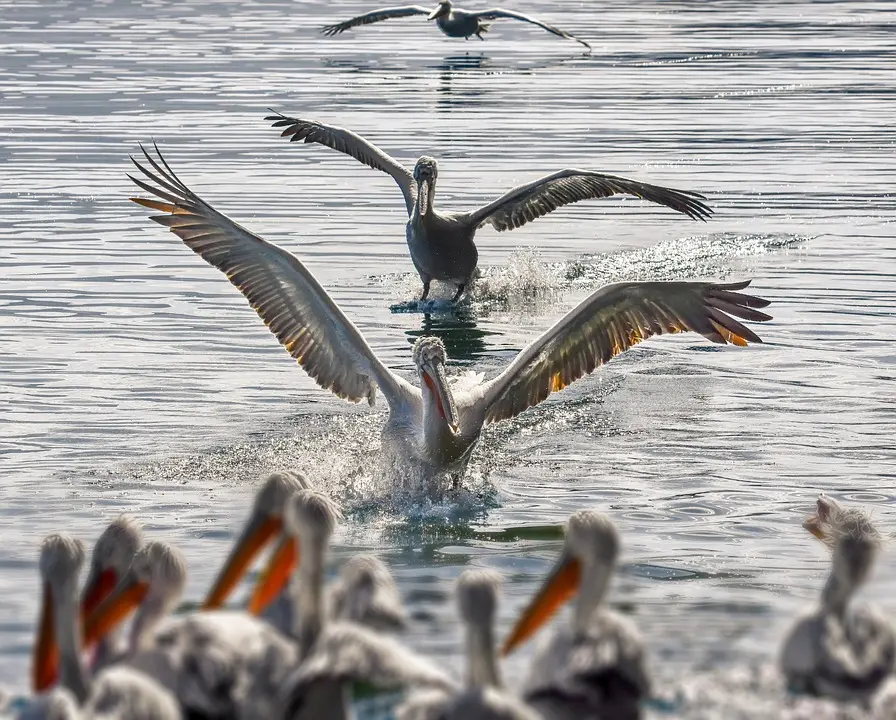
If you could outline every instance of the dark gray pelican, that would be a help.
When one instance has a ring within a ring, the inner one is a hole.
[[[406,479],[416,477],[430,489],[439,474],[462,473],[485,425],[514,417],[638,343],[654,335],[693,331],[716,343],[741,345],[762,340],[734,317],[757,321],[770,320],[770,316],[756,310],[769,302],[740,292],[750,281],[728,284],[701,282],[626,282],[609,285],[594,292],[521,351],[499,376],[455,393],[447,380],[445,347],[439,338],[422,337],[414,345],[412,355],[420,387],[413,386],[384,365],[360,333],[296,256],[256,235],[216,211],[180,181],[160,155],[158,162],[143,150],[155,173],[134,160],[138,169],[155,184],[131,177],[139,186],[159,199],[132,198],[140,205],[163,213],[150,218],[170,229],[207,262],[221,270],[242,293],[285,348],[320,386],[349,401],[374,403],[376,388],[381,390],[391,411],[383,432],[383,453]]]
[[[798,621],[785,640],[780,660],[782,670],[792,691],[828,697],[843,701],[869,701],[880,686],[893,673],[896,656],[896,632],[888,619],[874,607],[851,604],[852,596],[867,579],[881,543],[881,536],[873,526],[867,514],[857,508],[847,508],[822,494],[817,501],[817,513],[803,525],[832,549],[832,568],[821,595],[820,607]]]
[[[241,720],[265,720],[270,719],[278,685],[297,664],[296,644],[264,622],[243,612],[221,610],[170,616],[181,595],[186,579],[186,560],[177,549],[165,542],[151,541],[141,548],[124,578],[106,599],[86,620],[84,632],[85,642],[94,642],[121,623],[136,609],[131,626],[127,651],[117,665],[139,670],[173,693],[189,717],[234,718]]]
[[[502,580],[499,574],[486,570],[466,570],[458,579],[456,591],[460,615],[465,628],[467,659],[467,679],[466,688],[453,693],[436,690],[415,691],[396,711],[397,720],[541,720],[541,716],[518,699],[504,690],[494,642],[494,622]]]
[[[486,21],[501,19],[515,19],[535,25],[557,36],[575,41],[583,45],[590,51],[591,47],[588,43],[558,28],[533,17],[512,11],[496,8],[478,11],[468,11],[453,7],[451,0],[442,0],[433,11],[418,5],[413,5],[383,8],[360,15],[343,22],[326,26],[321,30],[325,35],[332,36],[353,28],[386,20],[415,16],[425,15],[429,21],[435,20],[437,25],[444,34],[451,37],[468,39],[472,36],[477,36],[480,40],[484,40],[483,33],[488,31],[491,23]]]
[[[620,720],[636,720],[641,716],[640,703],[648,695],[650,686],[643,642],[633,623],[626,618],[605,608],[603,602],[615,569],[619,548],[618,533],[609,518],[597,512],[579,511],[571,516],[567,524],[564,550],[544,584],[520,617],[504,644],[503,653],[508,654],[526,640],[577,592],[571,627],[559,629],[534,657],[525,688],[523,698],[547,720],[572,720],[585,717],[612,718]]]
[[[349,714],[348,688],[354,682],[364,682],[377,688],[387,690],[424,686],[450,691],[456,688],[456,682],[435,664],[416,654],[392,638],[351,621],[328,618],[324,589],[324,571],[329,542],[342,513],[327,496],[312,490],[301,490],[292,497],[286,511],[286,525],[301,550],[301,557],[296,567],[295,581],[292,585],[295,623],[292,635],[296,638],[301,665],[281,684],[275,717],[281,720],[316,720],[320,718],[347,718]]]
[[[702,201],[702,195],[587,170],[565,169],[512,189],[491,203],[470,212],[440,213],[434,206],[438,169],[437,160],[426,156],[420,158],[412,171],[362,137],[346,129],[309,120],[288,117],[278,113],[266,118],[292,142],[318,143],[351,156],[368,166],[386,173],[394,179],[402,192],[409,218],[406,228],[406,238],[411,258],[423,284],[421,301],[427,299],[432,279],[454,284],[458,289],[452,301],[458,301],[472,278],[478,262],[478,253],[474,240],[477,230],[489,223],[498,231],[515,229],[560,207],[584,200],[627,194],[665,206],[696,219],[705,220],[713,213]]]
[[[49,702],[41,703],[45,717],[89,718],[103,718],[107,720],[176,720],[181,718],[181,711],[173,695],[143,673],[124,667],[107,668],[94,678],[88,675],[81,658],[81,611],[78,595],[78,578],[85,559],[84,544],[67,534],[58,534],[47,537],[42,545],[39,565],[44,589],[44,594],[34,658],[35,679],[46,673],[46,662],[58,651],[60,685],[73,695],[74,703],[65,701],[65,694],[54,692]],[[33,717],[40,714],[31,710],[28,715]]]

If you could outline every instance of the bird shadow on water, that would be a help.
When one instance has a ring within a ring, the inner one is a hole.
[[[486,338],[500,333],[482,329],[477,326],[475,310],[467,305],[460,305],[440,312],[424,312],[420,328],[405,331],[409,343],[412,344],[421,337],[438,337],[444,343],[447,354],[453,363],[473,360],[487,351]]]

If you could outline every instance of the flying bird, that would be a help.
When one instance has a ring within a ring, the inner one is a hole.
[[[512,189],[494,201],[470,212],[440,213],[435,206],[435,192],[439,172],[437,160],[427,156],[419,157],[412,171],[369,141],[350,130],[306,119],[293,118],[278,113],[265,118],[276,128],[283,128],[281,135],[293,142],[317,143],[351,156],[365,165],[390,175],[401,190],[409,219],[406,226],[406,238],[411,258],[423,284],[421,302],[428,297],[432,279],[457,286],[453,301],[458,301],[472,280],[478,261],[478,252],[474,240],[477,230],[489,223],[499,232],[518,228],[563,206],[580,201],[626,194],[659,204],[698,220],[706,220],[713,211],[702,202],[704,197],[697,193],[668,188],[622,177],[581,169],[564,169]]]
[[[476,11],[469,11],[454,7],[451,0],[442,0],[433,10],[417,5],[391,7],[378,9],[352,18],[346,21],[326,26],[321,31],[329,37],[354,28],[387,20],[416,16],[427,16],[428,21],[435,20],[438,27],[446,36],[467,39],[474,36],[484,41],[483,33],[489,32],[491,21],[499,19],[513,19],[532,24],[560,37],[580,43],[590,51],[592,46],[571,34],[531,16],[498,8]]]

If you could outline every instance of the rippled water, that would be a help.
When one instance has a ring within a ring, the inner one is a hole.
[[[894,19],[890,2],[682,2],[528,3],[518,6],[593,41],[594,54],[523,24],[496,23],[486,42],[447,39],[421,21],[397,21],[324,40],[316,27],[370,8],[359,2],[103,2],[0,2],[0,266],[0,544],[0,684],[24,692],[36,610],[38,542],[60,528],[91,540],[112,515],[125,510],[145,520],[150,534],[178,542],[190,559],[189,601],[199,599],[227,549],[260,473],[284,464],[304,470],[355,510],[337,537],[336,560],[372,547],[390,562],[414,616],[410,642],[460,665],[451,583],[465,565],[495,567],[506,574],[502,634],[556,555],[559,524],[575,509],[594,505],[610,513],[624,533],[624,563],[613,600],[635,616],[648,639],[657,677],[772,660],[785,625],[816,595],[825,571],[825,556],[799,526],[819,491],[869,506],[885,532],[894,529],[894,268]],[[691,336],[650,341],[516,421],[487,430],[468,475],[471,496],[462,504],[376,513],[365,504],[383,413],[343,404],[317,388],[287,356],[232,287],[129,201],[128,154],[155,138],[180,177],[218,209],[299,254],[391,366],[410,371],[409,344],[423,332],[441,335],[460,370],[494,372],[535,335],[603,281],[637,278],[754,278],[755,293],[773,300],[774,321],[760,328],[765,346],[724,350]],[[577,204],[511,233],[479,232],[482,275],[470,304],[458,311],[402,312],[420,289],[407,257],[402,204],[391,180],[322,147],[287,145],[263,120],[267,107],[347,126],[372,138],[406,164],[425,152],[442,159],[439,198],[442,207],[473,208],[514,185],[565,166],[594,168],[706,193],[717,215],[705,226],[629,198]],[[869,596],[894,611],[894,560],[885,554]]]

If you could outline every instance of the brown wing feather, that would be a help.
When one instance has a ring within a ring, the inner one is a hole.
[[[566,169],[513,189],[493,202],[469,214],[469,221],[479,227],[489,222],[498,231],[514,229],[545,215],[565,205],[585,200],[608,197],[620,194],[628,194],[667,207],[697,220],[705,220],[711,216],[713,211],[703,202],[704,197],[698,193],[659,186],[626,178],[584,170]]]
[[[366,399],[373,404],[376,382],[390,398],[402,382],[380,363],[356,328],[345,316],[301,262],[290,253],[252,233],[215,210],[178,179],[156,147],[158,162],[141,146],[144,155],[152,170],[131,158],[134,164],[151,183],[129,175],[133,183],[161,199],[131,198],[138,205],[167,214],[151,216],[152,220],[168,228],[199,256],[226,274],[231,283],[244,295],[260,317],[290,354],[320,386],[343,398],[356,402]]]
[[[485,422],[493,422],[514,416],[546,399],[550,393],[560,390],[641,341],[656,335],[695,331],[715,343],[745,346],[750,342],[761,343],[761,338],[730,315],[754,321],[767,321],[772,317],[755,309],[767,306],[770,301],[736,292],[748,286],[747,282],[719,284],[701,282],[628,282],[605,286],[594,293],[520,353],[504,372],[488,384],[485,394],[486,401]]]

